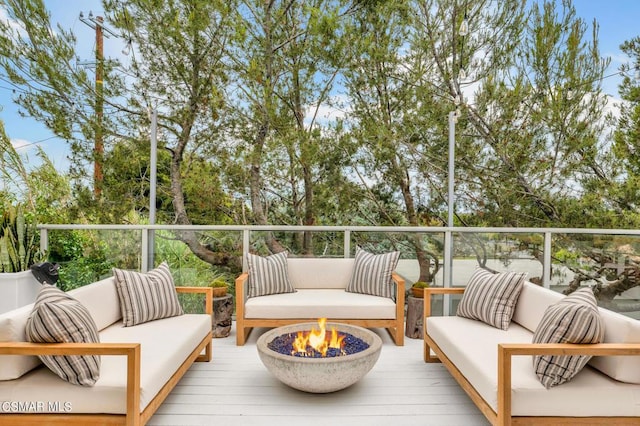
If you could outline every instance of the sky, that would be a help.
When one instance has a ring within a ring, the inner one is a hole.
[[[621,64],[629,61],[619,48],[620,44],[636,36],[640,36],[640,0],[573,0],[577,15],[586,21],[589,25],[596,19],[599,25],[599,39],[601,56],[611,58],[611,63],[605,75],[613,74],[617,72]],[[65,142],[53,136],[51,132],[33,119],[23,118],[18,115],[18,109],[12,102],[12,90],[6,82],[0,81],[0,119],[4,122],[6,133],[23,158],[27,167],[37,164],[34,147],[39,146],[45,151],[58,170],[67,171],[69,167],[68,155],[69,147]],[[95,16],[102,14],[101,0],[44,0],[45,5],[51,13],[53,22],[59,22],[63,28],[72,29],[78,39],[77,52],[81,60],[91,61],[95,54],[95,32],[79,20],[79,15],[82,11],[86,17],[91,10]],[[104,40],[104,49],[105,57],[122,57],[121,51],[126,46],[123,40],[112,37]],[[619,75],[604,79],[603,84],[604,91],[614,98],[618,98],[617,87],[620,81]],[[0,19],[5,19],[7,15],[0,11]],[[87,170],[88,176],[93,171]]]

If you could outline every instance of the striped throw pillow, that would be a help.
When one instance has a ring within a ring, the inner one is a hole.
[[[41,289],[34,304],[33,310],[27,321],[25,332],[28,340],[35,343],[99,343],[99,337],[96,325],[88,310],[78,301],[52,285],[44,284]],[[96,355],[43,355],[39,357],[48,368],[64,380],[76,385],[87,386],[93,386],[100,376],[100,356]]]
[[[247,259],[249,270],[249,288],[248,297],[255,297],[273,294],[288,293],[293,293],[295,290],[289,279],[287,265],[288,252],[282,252],[265,257],[263,257],[249,253],[247,255]]]
[[[590,288],[581,288],[546,309],[533,337],[533,343],[560,343],[593,344],[602,342],[604,335],[604,324],[600,316],[595,296]],[[591,357],[587,355],[566,356],[546,355],[539,355],[533,357],[533,364],[536,374],[541,382],[547,389],[569,381],[585,366]]]
[[[390,298],[393,298],[393,285],[391,276],[397,265],[400,253],[397,251],[380,254],[371,254],[357,246],[355,256],[354,267],[350,281],[346,289],[347,292],[358,293]]]
[[[508,272],[503,272],[495,274],[484,269],[478,268],[474,272],[467,285],[457,309],[457,316],[478,320],[497,328],[507,330],[514,312],[516,303],[525,281],[526,273]]]
[[[124,270],[113,268],[114,277],[122,314],[124,327],[133,326],[154,320],[182,315],[185,314],[179,302],[172,275],[167,263],[164,262],[156,268],[146,273]]]

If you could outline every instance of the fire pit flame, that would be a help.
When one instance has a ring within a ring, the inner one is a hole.
[[[299,331],[292,345],[293,348],[291,354],[304,357],[308,356],[313,357],[315,353],[319,353],[322,357],[326,357],[328,349],[334,349],[342,355],[346,355],[343,349],[345,334],[339,332],[332,325],[330,335],[326,330],[326,318],[320,318],[318,321],[319,330],[314,327],[309,331]]]

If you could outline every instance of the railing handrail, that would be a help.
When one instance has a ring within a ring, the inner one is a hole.
[[[640,229],[609,229],[587,228],[525,227],[477,227],[417,226],[360,226],[338,225],[184,225],[162,224],[149,225],[141,224],[132,225],[118,224],[38,224],[37,229],[66,230],[179,230],[214,231],[218,230],[235,231],[333,231],[388,232],[426,232],[433,233],[441,232],[468,233],[528,233],[577,234],[640,235]]]

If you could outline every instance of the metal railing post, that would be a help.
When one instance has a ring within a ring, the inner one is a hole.
[[[551,285],[552,247],[552,233],[547,231],[544,234],[543,265],[543,277],[542,275],[543,286],[549,289]]]
[[[48,253],[48,230],[47,228],[41,228],[40,233],[40,251],[43,253]]]
[[[243,230],[242,256],[242,269],[245,273],[248,269],[247,260],[247,254],[249,253],[250,239],[250,229],[249,228]]]
[[[343,257],[345,258],[349,258],[350,256],[350,251],[351,231],[349,230],[345,230],[343,240]]]
[[[453,267],[453,228],[449,227],[445,232],[444,247],[444,256],[443,287],[453,287],[452,279],[453,277],[452,271]],[[450,295],[446,294],[443,297],[443,315],[448,316],[450,312]]]
[[[145,272],[149,271],[149,261],[150,257],[149,244],[149,235],[148,230],[142,230],[141,233],[141,272]]]

